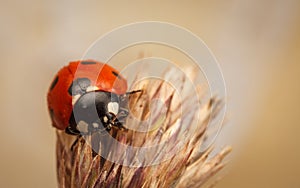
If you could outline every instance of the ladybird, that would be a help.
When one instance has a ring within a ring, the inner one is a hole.
[[[70,62],[68,66],[63,67],[56,75],[50,86],[47,97],[48,107],[53,126],[60,130],[65,130],[66,133],[73,135],[89,134],[96,131],[110,130],[113,127],[120,129],[126,129],[123,125],[125,119],[128,115],[127,101],[129,95],[137,92],[141,92],[141,90],[127,92],[127,81],[116,69],[104,63],[93,60],[86,60],[84,61],[76,61]]]

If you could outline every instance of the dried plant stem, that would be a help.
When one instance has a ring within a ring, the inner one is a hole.
[[[148,188],[165,187],[200,187],[225,165],[221,162],[231,149],[227,147],[210,159],[208,157],[212,150],[212,147],[203,152],[198,151],[206,136],[206,130],[209,120],[214,117],[219,111],[221,104],[218,100],[212,99],[200,108],[201,118],[197,123],[198,126],[192,127],[195,123],[195,116],[188,112],[194,110],[193,105],[196,99],[185,101],[189,104],[184,105],[179,102],[174,92],[170,91],[167,85],[162,81],[149,82],[141,83],[140,87],[144,88],[145,94],[135,95],[130,99],[130,105],[133,115],[128,117],[126,125],[130,125],[132,129],[127,132],[116,130],[111,131],[111,135],[120,143],[137,147],[143,147],[162,144],[158,149],[144,154],[139,151],[129,153],[113,143],[103,143],[101,135],[96,136],[92,135],[79,138],[79,139],[72,152],[71,146],[76,138],[67,134],[62,131],[57,131],[57,169],[58,185],[63,188],[88,187],[144,187]],[[133,116],[141,119],[145,119],[149,118],[150,110],[149,108],[151,100],[158,97],[163,99],[167,109],[163,121],[160,120],[160,115],[151,117],[159,126],[151,131],[145,133],[136,131],[141,125],[133,120]],[[105,158],[95,154],[90,146],[96,138],[101,141],[97,152],[101,153],[106,152]],[[117,155],[118,162],[112,162],[106,159]],[[129,161],[128,165],[121,164],[126,160]],[[184,143],[181,138],[186,138],[187,134],[188,138]],[[179,104],[184,106],[178,109]],[[193,134],[188,135],[190,131]],[[172,153],[169,157],[165,157]]]

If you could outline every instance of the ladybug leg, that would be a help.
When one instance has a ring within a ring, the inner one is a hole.
[[[69,126],[65,129],[65,133],[72,135],[80,135],[80,132],[76,129],[75,129],[70,126]]]
[[[71,151],[75,151],[74,150],[75,145],[79,142],[79,140],[82,136],[83,135],[78,135],[76,139],[71,146]]]
[[[107,118],[107,130],[110,130],[112,127],[113,126],[118,128],[121,129],[127,130],[126,127],[125,128],[121,122],[120,122],[115,114],[108,112],[105,117]]]
[[[122,123],[118,121],[115,121],[115,126],[116,126],[120,129],[124,129],[122,130],[127,131],[129,130],[125,127],[124,127]]]
[[[109,131],[111,130],[112,126],[113,125],[109,124],[106,126],[106,130]]]
[[[75,129],[75,130],[70,126],[68,126],[65,130],[66,133],[72,135],[76,135],[77,137],[76,139],[71,146],[71,151],[74,151],[74,148],[76,144],[77,144],[79,140],[82,136],[79,131]]]

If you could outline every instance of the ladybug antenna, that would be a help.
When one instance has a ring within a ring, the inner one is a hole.
[[[128,92],[127,92],[119,97],[121,97],[121,100],[125,100],[127,98],[131,95],[136,93],[143,92],[143,90],[136,90]]]
[[[126,92],[126,95],[129,95],[134,94],[139,92],[143,92],[143,90],[133,90],[135,91]]]

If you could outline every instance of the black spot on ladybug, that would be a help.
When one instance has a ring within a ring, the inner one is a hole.
[[[92,64],[96,64],[96,62],[92,61],[82,61],[81,64],[86,65]]]
[[[51,84],[50,89],[51,90],[55,87],[58,82],[59,78],[57,75]]]
[[[114,71],[112,71],[112,74],[119,78],[120,79],[122,79],[118,73]]]
[[[74,80],[68,90],[68,93],[73,96],[80,94],[80,95],[86,92],[87,89],[90,85],[90,80],[87,78],[79,78],[75,80]]]

